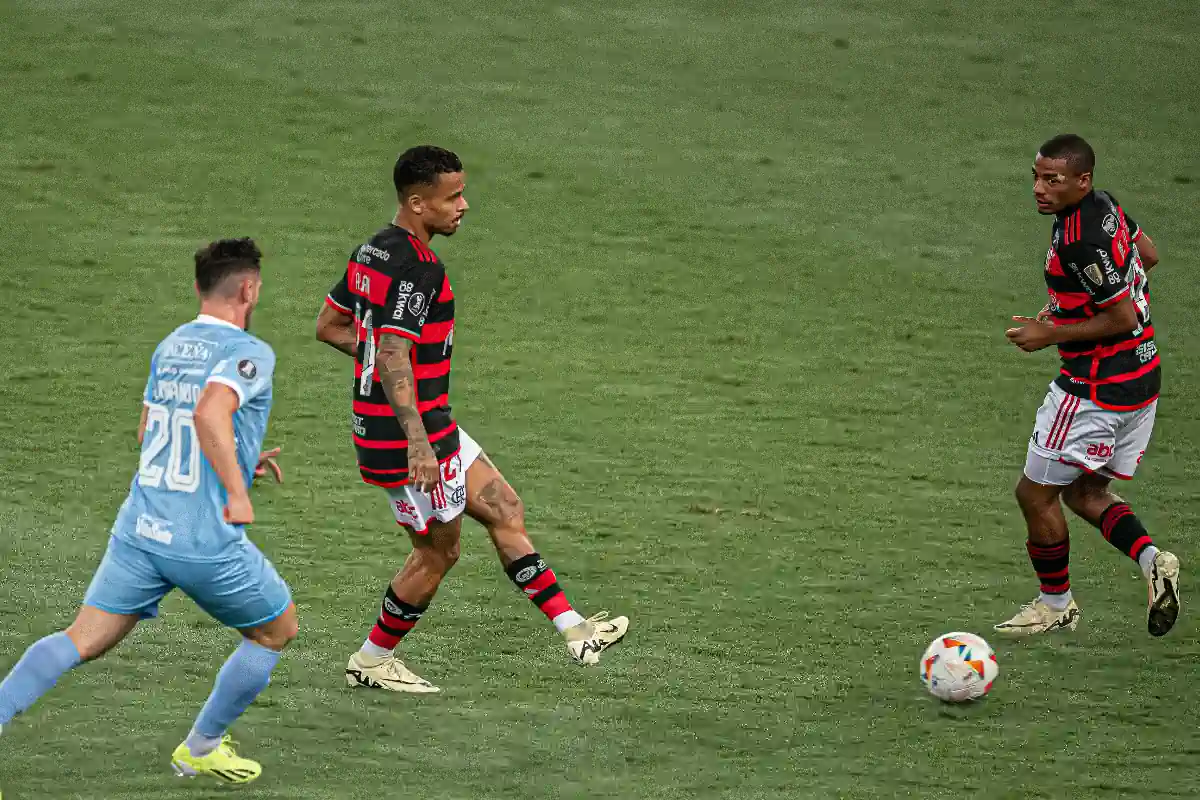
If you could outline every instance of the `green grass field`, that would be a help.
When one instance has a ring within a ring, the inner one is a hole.
[[[1126,499],[1187,565],[1197,563],[1196,379],[1200,378],[1197,189],[1200,185],[1200,9],[1186,0],[1001,4],[974,0],[535,3],[163,2],[0,1],[0,240],[6,341],[0,356],[0,673],[35,639],[71,621],[132,475],[140,394],[153,345],[194,312],[190,255],[212,237],[254,235],[267,251],[267,289],[254,325],[280,355],[270,442],[283,444],[287,483],[259,486],[253,535],[294,587],[303,629],[267,692],[234,732],[268,772],[239,798],[775,798],[779,797],[1074,798],[1193,796],[1200,792],[1196,625],[1188,615],[1165,641],[1146,636],[1141,575],[1093,531],[1075,523],[1072,575],[1085,618],[1075,635],[1024,644],[995,641],[1002,677],[977,709],[944,709],[922,693],[915,664],[928,639],[951,629],[984,633],[1036,592],[1011,491],[1055,356],[1019,354],[1002,336],[1009,316],[1040,309],[1049,223],[1034,212],[1027,171],[1038,143],[1064,129],[1085,134],[1099,150],[1098,185],[1113,190],[1161,246],[1153,298],[1167,380],[1155,443]],[[504,578],[481,528],[466,525],[463,559],[405,650],[410,664],[445,690],[421,700],[346,690],[341,669],[373,620],[381,590],[408,550],[378,492],[358,481],[348,437],[348,361],[313,339],[313,318],[351,248],[391,216],[390,166],[400,149],[429,140],[457,150],[468,163],[471,215],[458,237],[434,242],[451,271],[458,300],[455,413],[524,495],[535,539],[581,610],[630,614],[635,628],[597,671],[574,668],[551,628]],[[6,798],[226,798],[225,789],[174,780],[167,765],[236,639],[176,595],[115,654],[77,671],[0,737],[0,785]]]

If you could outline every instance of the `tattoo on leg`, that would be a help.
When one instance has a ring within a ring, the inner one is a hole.
[[[515,518],[519,518],[522,512],[520,499],[502,477],[495,477],[479,493],[480,502],[487,507],[493,516],[500,521],[507,521]]]

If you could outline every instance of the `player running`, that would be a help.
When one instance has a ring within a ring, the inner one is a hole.
[[[1054,137],[1041,147],[1033,166],[1034,194],[1039,214],[1056,215],[1044,272],[1051,300],[1036,319],[1013,317],[1024,325],[1007,330],[1008,340],[1029,353],[1057,344],[1063,365],[1039,411],[1016,495],[1028,527],[1027,550],[1042,587],[1040,596],[995,630],[1023,636],[1077,626],[1080,612],[1071,592],[1068,567],[1069,537],[1060,499],[1077,515],[1101,530],[1105,539],[1139,564],[1149,585],[1148,633],[1162,637],[1174,626],[1180,609],[1178,558],[1158,549],[1128,504],[1110,490],[1111,479],[1131,480],[1152,436],[1161,379],[1160,364],[1151,320],[1146,272],[1159,261],[1153,242],[1110,194],[1092,188],[1095,153],[1083,138],[1068,134]]]
[[[433,235],[453,236],[467,210],[463,166],[454,152],[423,145],[401,154],[392,175],[400,206],[393,222],[353,251],[346,271],[330,293],[317,321],[317,338],[354,358],[353,435],[362,480],[385,489],[394,517],[408,532],[414,549],[387,588],[377,621],[360,650],[350,657],[345,673],[348,685],[415,693],[437,692],[436,686],[412,673],[393,652],[424,614],[443,579],[457,559],[463,511],[487,528],[507,575],[565,636],[570,654],[580,664],[595,664],[602,652],[625,637],[630,621],[600,614],[586,620],[575,611],[525,529],[523,503],[480,447],[453,419],[448,399],[455,319],[454,295],[443,264],[428,245]]]
[[[209,775],[227,783],[248,783],[261,775],[261,765],[236,754],[225,732],[266,687],[282,650],[297,635],[297,616],[288,588],[271,563],[247,537],[244,527],[255,520],[248,490],[257,468],[269,466],[281,477],[271,459],[278,450],[260,454],[272,403],[273,350],[247,331],[261,291],[260,252],[250,238],[214,242],[195,254],[195,281],[200,300],[200,316],[178,328],[159,344],[152,357],[138,432],[141,451],[139,467],[114,524],[107,549],[73,625],[32,645],[0,686],[0,725],[6,724],[51,689],[64,673],[107,652],[125,638],[140,620],[157,616],[159,602],[174,588],[181,589],[220,622],[239,631],[245,638],[219,672],[212,692],[185,741],[172,754],[172,769],[181,776]]]

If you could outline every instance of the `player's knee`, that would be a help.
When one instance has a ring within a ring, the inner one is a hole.
[[[72,626],[65,631],[78,652],[82,663],[97,659],[106,653],[113,645],[86,634],[75,626]]]
[[[1072,484],[1064,488],[1062,496],[1064,502],[1072,510],[1077,512],[1088,504],[1089,496],[1089,492],[1088,488],[1077,484]]]
[[[298,635],[298,621],[295,614],[288,614],[269,625],[245,633],[246,638],[265,648],[276,651],[283,651]]]
[[[521,498],[502,477],[496,476],[482,488],[474,498],[474,504],[477,510],[474,517],[486,525],[491,532],[506,528],[523,528],[525,508]]]
[[[1026,481],[1023,479],[1018,482],[1014,490],[1014,497],[1022,509],[1026,509],[1029,502],[1029,493],[1026,485]]]
[[[1037,484],[1023,476],[1016,486],[1014,494],[1019,505],[1026,514],[1037,513],[1052,506],[1057,498],[1046,491],[1046,487]]]
[[[275,633],[275,649],[281,650],[297,638],[299,632],[298,619],[293,612],[281,620],[278,629]]]
[[[295,606],[293,603],[278,617],[263,625],[256,628],[244,630],[243,634],[246,638],[263,647],[280,652],[297,637],[299,632],[298,619]]]
[[[457,537],[451,540],[441,541],[434,545],[415,549],[413,555],[418,561],[418,567],[424,571],[440,575],[444,575],[453,567],[460,557],[460,545]]]
[[[457,539],[447,543],[438,549],[439,556],[443,565],[443,571],[447,571],[456,564],[460,557],[461,549],[459,540]]]
[[[497,516],[488,527],[493,534],[508,532],[518,532],[523,534],[525,527],[525,507],[522,500],[515,492],[510,489],[502,497]]]
[[[1107,481],[1098,481],[1085,475],[1085,479],[1081,479],[1066,487],[1063,492],[1063,499],[1067,506],[1076,514],[1086,519],[1093,518],[1116,499],[1111,495]]]
[[[81,662],[87,662],[98,658],[103,655],[107,648],[101,648],[94,643],[85,639],[79,639],[72,637],[72,641],[75,645],[80,657]]]

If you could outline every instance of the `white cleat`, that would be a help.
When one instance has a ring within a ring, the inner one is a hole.
[[[1170,552],[1160,551],[1155,555],[1149,582],[1149,602],[1147,624],[1150,635],[1158,637],[1164,635],[1171,630],[1177,620],[1180,609],[1179,586],[1179,577],[1180,567],[1178,558]]]
[[[608,612],[601,612],[564,632],[567,639],[567,646],[572,658],[581,665],[597,665],[601,653],[621,641],[628,631],[629,621],[627,617],[621,616],[608,619]]]
[[[358,651],[351,656],[345,671],[346,682],[351,687],[361,687],[416,694],[438,693],[440,689],[411,671],[398,659],[393,655],[375,658]]]
[[[1082,613],[1073,598],[1064,609],[1055,609],[1048,605],[1039,597],[1032,602],[1023,606],[1015,616],[1008,620],[994,626],[994,630],[1007,635],[1022,636],[1049,632],[1057,630],[1075,630]]]

